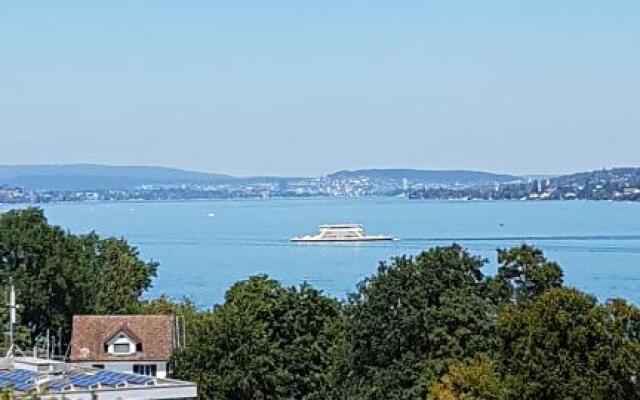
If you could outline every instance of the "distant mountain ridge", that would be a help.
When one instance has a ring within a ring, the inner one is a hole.
[[[640,179],[640,168],[636,167],[613,167],[615,168],[573,173],[572,174],[562,175],[552,178],[552,180],[559,184],[564,185],[572,183],[579,183],[584,184],[590,180],[608,180],[623,177],[635,177],[636,179]]]
[[[242,183],[249,184],[258,182],[295,181],[305,178],[279,177],[236,177],[228,175],[199,172],[166,167],[146,166],[116,166],[92,164],[63,164],[59,165],[0,165],[0,185],[23,188],[30,190],[57,190],[68,191],[118,189],[124,190],[136,188],[145,185],[178,185],[182,184],[199,185],[233,183]],[[380,181],[401,181],[406,179],[412,182],[439,185],[459,184],[474,185],[500,183],[518,180],[517,176],[476,171],[458,170],[379,169],[378,169],[340,170],[325,177],[330,180],[367,178]]]
[[[194,184],[205,185],[209,184],[240,183],[249,184],[259,182],[294,181],[306,178],[278,177],[236,177],[228,175],[199,172],[166,167],[146,166],[116,166],[92,164],[62,164],[58,165],[0,165],[0,185],[19,187],[30,190],[60,190],[75,191],[80,190],[131,189],[146,185],[167,185]],[[325,177],[330,180],[367,178],[380,181],[401,181],[407,179],[412,182],[431,184],[484,184],[508,182],[519,179],[515,176],[476,171],[457,170],[378,169],[349,170],[337,171]]]
[[[552,200],[575,199],[598,200],[627,200],[640,201],[640,168],[613,168],[549,177],[518,176],[468,170],[368,169],[338,171],[322,177],[281,177],[265,176],[243,177],[150,166],[112,166],[89,164],[71,165],[30,165],[0,166],[0,203],[43,203],[61,201],[103,200],[107,201],[130,200],[183,200],[202,199],[337,196],[353,197],[368,196],[406,196],[410,198],[439,199],[537,199]]]
[[[474,185],[511,182],[521,179],[519,177],[510,175],[468,170],[429,170],[407,169],[363,169],[359,170],[345,170],[336,172],[328,175],[329,179],[359,179],[366,178],[378,180],[399,180],[406,179],[412,182],[419,182],[429,184],[439,184],[448,185],[457,184]]]
[[[147,184],[213,184],[238,179],[231,176],[190,171],[166,167],[144,166],[114,166],[91,164],[72,164],[68,165],[8,165],[0,166],[0,185],[20,187],[31,190],[89,190],[112,189],[129,189]]]

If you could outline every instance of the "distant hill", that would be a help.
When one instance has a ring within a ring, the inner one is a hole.
[[[560,185],[565,185],[573,183],[584,184],[589,181],[594,182],[599,180],[604,182],[615,181],[632,178],[631,181],[634,185],[640,180],[640,168],[636,167],[616,167],[609,169],[605,169],[582,172],[559,176],[553,178],[554,182]]]
[[[125,190],[147,185],[216,184],[232,183],[246,185],[269,182],[274,183],[290,183],[302,180],[305,178],[279,177],[237,177],[226,175],[205,173],[171,168],[150,166],[113,166],[89,164],[73,164],[71,165],[22,165],[0,166],[0,186],[20,187],[29,190],[76,191],[110,189],[118,189]],[[380,182],[393,182],[402,186],[402,180],[406,178],[413,183],[420,183],[436,185],[451,185],[455,184],[472,185],[482,185],[519,180],[515,176],[474,171],[456,170],[375,169],[365,169],[352,171],[338,171],[327,176],[328,180],[343,179],[361,179],[366,178]]]
[[[129,189],[146,184],[196,184],[219,183],[237,179],[230,176],[189,171],[171,168],[148,166],[112,166],[88,164],[77,164],[75,165],[26,165],[0,166],[0,185],[20,187],[31,190],[88,190],[111,189]]]
[[[400,181],[406,179],[412,182],[417,182],[426,184],[443,185],[461,184],[470,185],[478,185],[509,182],[521,179],[516,176],[476,171],[460,170],[428,170],[406,169],[363,169],[361,170],[344,170],[327,175],[329,179],[357,179],[368,178],[374,180]]]

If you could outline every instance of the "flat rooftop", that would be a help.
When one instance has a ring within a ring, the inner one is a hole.
[[[63,398],[71,400],[109,399],[146,399],[150,400],[173,399],[195,399],[197,395],[197,388],[195,383],[169,379],[165,379],[80,366],[63,362],[31,357],[8,357],[0,359],[0,389],[11,387],[16,398],[27,397],[32,394],[39,393],[45,394],[42,398]]]

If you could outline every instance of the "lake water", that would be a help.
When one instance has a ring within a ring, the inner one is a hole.
[[[491,260],[484,269],[487,274],[495,273],[495,249],[527,242],[541,247],[549,258],[561,262],[567,283],[604,299],[622,296],[640,305],[640,203],[595,202],[443,201],[415,201],[399,198],[363,198],[355,199],[329,198],[331,199],[227,200],[201,202],[87,203],[52,204],[44,206],[49,220],[79,234],[94,230],[103,235],[123,236],[138,248],[143,258],[160,261],[159,275],[147,297],[165,294],[177,298],[189,295],[201,306],[208,306],[221,301],[226,290],[232,283],[254,274],[265,273],[289,285],[306,281],[340,299],[355,289],[357,282],[376,271],[378,262],[399,254],[415,254],[429,247],[456,242]],[[316,232],[319,223],[363,222],[369,234],[385,233],[396,237],[398,241],[381,243],[320,245],[289,243],[289,237]],[[0,206],[0,211],[7,210],[10,206]]]

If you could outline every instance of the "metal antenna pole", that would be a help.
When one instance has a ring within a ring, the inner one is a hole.
[[[9,279],[9,312],[10,316],[9,321],[9,348],[7,352],[7,357],[13,356],[15,344],[14,341],[14,325],[17,321],[16,314],[16,301],[15,288],[13,283],[13,279],[11,276]]]
[[[8,301],[9,315],[9,347],[5,357],[13,357],[16,352],[22,355],[24,355],[19,347],[15,343],[15,326],[17,322],[17,312],[18,306],[16,302],[16,294],[14,282],[13,278],[9,277],[9,297]]]
[[[184,315],[182,315],[182,326],[183,334],[182,343],[182,347],[186,347],[186,320]]]

